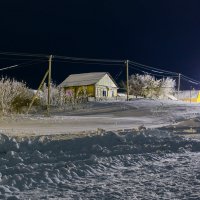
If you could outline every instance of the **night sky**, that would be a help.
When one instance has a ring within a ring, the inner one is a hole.
[[[0,52],[17,52],[53,54],[60,55],[78,57],[96,58],[117,59],[128,59],[152,66],[168,70],[182,73],[195,79],[200,81],[200,0],[194,0],[105,0],[98,1],[90,0],[39,0],[20,0],[16,1],[12,0],[6,0],[0,2]],[[119,66],[109,66],[89,65],[55,62],[53,64],[53,79],[59,84],[68,74],[95,71],[109,71],[114,77],[123,68]],[[17,69],[11,71],[1,72],[1,75],[8,75],[27,82],[31,87],[37,87],[47,67],[48,62]],[[0,55],[0,68],[15,64],[24,62],[24,61]]]

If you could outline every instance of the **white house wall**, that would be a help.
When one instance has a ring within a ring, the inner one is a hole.
[[[96,90],[95,93],[96,91],[96,97],[100,97],[98,98],[105,97],[116,97],[117,95],[117,87],[116,85],[110,77],[106,74],[103,78],[98,81],[95,86]],[[105,92],[106,90],[106,96],[103,96],[103,91]]]
[[[117,87],[110,77],[106,74],[105,76],[96,83],[96,85],[100,85],[101,87],[101,85],[109,87],[116,87],[117,89]]]

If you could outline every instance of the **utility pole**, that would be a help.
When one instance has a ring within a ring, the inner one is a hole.
[[[178,77],[178,84],[177,93],[178,91],[177,96],[179,100],[179,98],[180,84],[181,74],[179,72]]]
[[[43,86],[46,79],[49,73],[49,71],[48,69],[44,76],[38,88],[36,93],[33,97],[31,102],[27,111],[27,115],[28,114],[32,106],[40,91],[42,87]]]
[[[127,89],[126,87],[127,91],[127,101],[129,101],[129,60],[127,60],[125,61],[126,69],[126,80],[127,78],[126,82],[128,83],[126,85]]]
[[[48,82],[48,96],[47,111],[48,115],[50,115],[50,107],[51,99],[50,101],[51,93],[51,75],[52,61],[52,57],[54,56],[50,55],[49,58],[49,67]]]

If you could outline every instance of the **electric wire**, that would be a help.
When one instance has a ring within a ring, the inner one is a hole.
[[[158,71],[171,74],[178,74],[178,73],[166,70],[164,70],[157,68],[146,65],[131,61],[129,61],[130,64],[143,67],[149,68],[149,69]]]
[[[24,53],[10,52],[0,52],[0,55],[17,56],[28,57],[33,57],[48,58],[49,56],[50,55],[42,54],[36,54]]]
[[[83,58],[73,57],[59,56],[55,55],[52,57],[59,59],[67,60],[78,61],[83,61],[94,62],[98,62],[113,63],[122,63],[120,64],[124,63],[124,60],[120,60],[108,59],[99,59],[87,58]]]
[[[96,62],[100,62],[117,63],[124,63],[124,60],[120,60],[108,59],[101,59],[85,58],[71,57],[63,56],[53,55],[53,58],[61,59],[65,60],[80,61],[88,61],[92,62],[92,61]],[[27,57],[38,57],[47,58],[51,55],[41,54],[32,54],[24,53],[8,52],[0,52],[0,55],[18,56]]]
[[[42,60],[40,59],[35,59],[37,58],[32,59],[28,58],[12,58],[4,57],[0,57],[0,60],[4,60],[13,61],[19,61],[17,60],[22,61],[20,60],[25,61],[33,61]],[[47,59],[46,58],[46,60],[47,60]]]
[[[169,76],[173,75],[177,75],[175,74],[169,73],[171,74],[162,72],[157,72],[157,71],[146,68],[145,67],[137,66],[134,65],[134,67],[137,67],[147,71],[150,71],[155,73],[159,73],[160,76],[161,74],[164,75],[165,75],[165,74]]]
[[[115,66],[119,65],[117,66],[122,66],[122,64],[120,63],[110,63],[98,62],[94,62],[80,61],[65,60],[55,60],[54,58],[53,62],[62,62],[67,63],[82,64],[90,64],[105,65],[109,65],[107,66],[111,65]]]
[[[183,77],[182,78],[182,79],[188,82],[196,85],[200,85],[200,82],[192,81],[187,79]]]
[[[138,67],[144,69],[155,72],[160,73],[170,74],[174,75],[178,75],[178,73],[168,71],[156,68],[141,64],[140,64],[130,61],[130,63],[129,61],[130,65]]]
[[[180,75],[182,76],[182,78],[188,79],[188,80],[200,83],[200,82],[196,80],[191,78],[184,75]]]
[[[157,74],[145,71],[138,69],[135,67],[129,66],[130,68],[141,72],[144,74],[147,74],[160,77],[177,77],[177,75],[166,75],[162,74],[161,76],[161,74]]]
[[[117,80],[118,80],[118,79],[122,73],[123,72],[123,68],[115,77],[114,79]]]
[[[60,62],[63,61],[75,63],[95,64],[108,65],[117,65],[124,64],[125,62],[125,60],[103,59],[85,58],[71,57],[63,56],[53,55],[54,61]],[[178,73],[166,70],[161,69],[147,65],[146,65],[136,62],[130,60],[129,63],[132,66],[137,67],[144,70],[154,72],[152,73],[148,72],[149,74],[158,73],[153,75],[159,76],[158,74],[160,74],[160,76],[166,75],[166,76],[173,75],[175,78],[178,74]],[[49,58],[50,55],[44,54],[34,54],[26,53],[8,52],[0,52],[0,55],[13,56],[29,57],[40,58]],[[181,74],[181,78],[182,78],[187,81],[192,83],[193,82],[199,84],[200,84],[200,82],[187,76]],[[18,66],[22,64],[17,64],[19,65],[14,65],[0,69],[0,71],[10,69],[20,67]]]
[[[28,66],[41,63],[45,62],[47,61],[42,60],[44,61],[42,61],[38,62],[40,61],[36,62],[31,62],[18,64],[9,66],[8,67],[0,68],[0,71],[3,71],[15,68],[19,68]]]
[[[0,71],[3,71],[9,69],[15,68],[19,66],[20,65],[12,65],[12,66],[1,68],[0,67]]]

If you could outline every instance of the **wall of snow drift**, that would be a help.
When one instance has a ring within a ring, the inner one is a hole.
[[[124,132],[120,134],[109,132],[98,135],[66,140],[52,140],[47,137],[37,137],[33,139],[23,139],[20,141],[0,133],[0,199],[26,199],[30,198],[41,199],[39,198],[53,199],[64,198],[71,199],[84,197],[84,199],[91,198],[101,199],[100,191],[104,191],[103,195],[111,198],[124,198],[123,195],[127,197],[127,193],[121,190],[126,188],[129,181],[124,183],[119,181],[117,175],[126,176],[127,171],[134,168],[135,172],[130,176],[134,176],[141,172],[140,168],[145,166],[152,165],[152,161],[157,161],[163,159],[166,155],[183,154],[187,152],[200,152],[200,141],[188,139],[171,134],[166,131],[159,131],[160,130],[144,130],[140,132]],[[146,184],[144,184],[144,187],[139,190],[133,187],[129,192],[131,198],[133,194],[138,198],[144,195]],[[149,176],[149,172],[150,168],[144,172],[143,176]],[[147,197],[151,198],[151,194],[146,192]],[[164,169],[158,167],[158,173],[162,173],[159,171]],[[111,186],[114,180],[116,180],[115,186]],[[105,185],[107,184],[111,184],[109,188]],[[111,188],[116,186],[119,185],[119,188]],[[117,194],[112,191],[118,190]],[[133,180],[137,181],[136,176]],[[111,177],[107,181],[107,177]],[[159,187],[159,184],[154,186]],[[155,193],[152,197],[156,195],[156,191]]]

